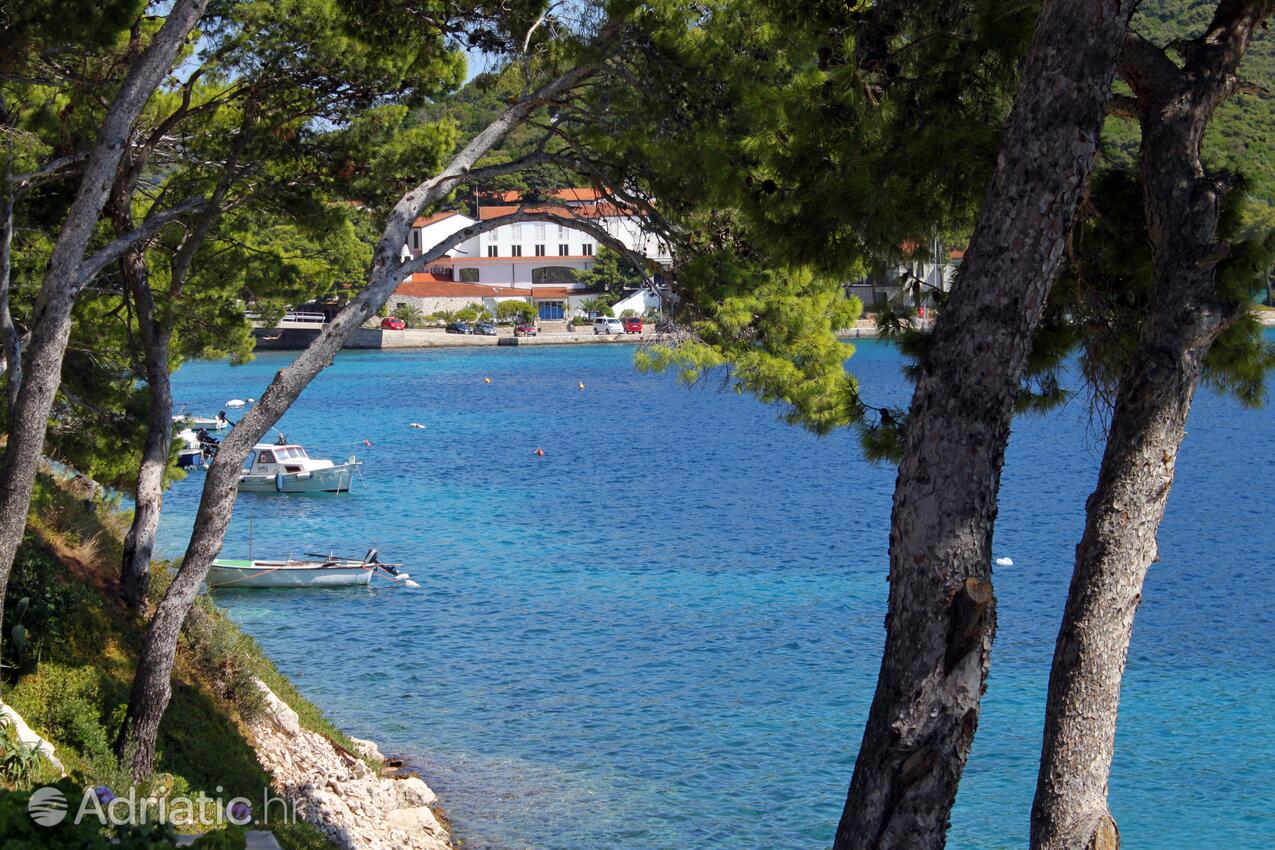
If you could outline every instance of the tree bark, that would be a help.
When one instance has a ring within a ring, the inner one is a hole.
[[[1136,92],[1142,129],[1142,178],[1155,284],[1133,359],[1122,374],[1096,489],[1086,504],[1086,527],[1076,551],[1075,567],[1052,664],[1038,784],[1032,811],[1032,850],[1115,850],[1120,834],[1107,803],[1107,787],[1114,746],[1121,684],[1135,616],[1147,570],[1157,556],[1156,536],[1170,490],[1187,417],[1209,347],[1220,333],[1242,316],[1248,305],[1217,302],[1218,263],[1226,248],[1216,240],[1219,217],[1225,202],[1226,181],[1206,174],[1200,160],[1201,140],[1215,110],[1235,90],[1239,65],[1255,28],[1268,18],[1267,3],[1223,0],[1206,34],[1187,46],[1183,68],[1132,32],[1120,61],[1120,73]]]
[[[990,557],[1000,475],[1018,383],[1091,165],[1122,39],[1134,4],[1117,0],[1054,0],[1044,5],[962,274],[936,324],[921,370],[905,429],[905,453],[896,481],[890,541],[890,588],[885,649],[874,698],[834,846],[838,850],[942,848],[963,767],[975,734],[996,623]]]
[[[7,414],[11,417],[15,409],[22,376],[20,337],[10,309],[11,289],[11,258],[15,199],[13,190],[6,179],[3,196],[0,200],[0,342],[4,350],[4,367],[6,382]]]
[[[160,603],[144,639],[123,728],[115,748],[139,782],[152,771],[159,725],[171,696],[171,676],[181,627],[211,563],[221,548],[232,513],[241,466],[249,451],[274,425],[314,377],[331,363],[347,338],[379,309],[395,288],[409,274],[424,267],[463,240],[517,218],[503,217],[464,229],[418,257],[401,263],[398,254],[420,209],[443,198],[462,182],[475,163],[537,108],[565,94],[596,71],[589,65],[571,71],[511,106],[477,136],[455,157],[445,170],[406,193],[395,206],[376,249],[365,287],[288,367],[278,372],[260,399],[227,436],[208,471],[191,538],[179,570]]]
[[[169,372],[169,350],[170,330],[159,319],[150,285],[145,245],[128,250],[120,259],[122,277],[131,294],[138,324],[148,395],[147,431],[134,492],[135,511],[132,523],[124,541],[120,585],[120,595],[131,609],[138,610],[145,600],[153,551],[162,508],[164,473],[167,467],[173,434],[171,386]],[[125,199],[111,211],[117,233],[122,234],[132,230],[132,222]]]
[[[9,422],[8,442],[0,472],[0,601],[5,590],[16,551],[23,537],[38,460],[43,449],[47,419],[59,384],[62,362],[70,330],[72,308],[86,272],[85,252],[99,216],[108,197],[117,167],[129,141],[131,127],[152,93],[170,69],[186,37],[202,14],[208,0],[176,0],[160,30],[135,62],[107,112],[81,178],[79,187],[54,247],[44,281],[35,304],[25,374]]]

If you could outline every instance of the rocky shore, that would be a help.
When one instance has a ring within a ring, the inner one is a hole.
[[[450,835],[434,811],[438,796],[420,779],[413,776],[386,776],[368,766],[368,762],[379,765],[385,760],[373,742],[353,739],[361,752],[350,753],[323,736],[303,729],[295,712],[258,679],[267,709],[249,725],[259,762],[272,775],[278,794],[296,803],[298,814],[329,836],[345,850],[452,850]]]

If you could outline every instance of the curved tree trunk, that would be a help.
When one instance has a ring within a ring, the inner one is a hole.
[[[459,242],[520,216],[483,222],[454,234],[431,250],[403,264],[398,258],[415,217],[424,206],[439,201],[455,188],[483,155],[540,106],[559,97],[592,75],[596,69],[587,65],[568,72],[535,93],[514,104],[473,139],[440,174],[412,189],[396,204],[375,251],[366,286],[289,366],[278,372],[256,405],[240,421],[223,442],[207,474],[192,534],[180,568],[161,601],[145,637],[132,687],[124,724],[116,743],[116,751],[139,781],[152,772],[159,726],[171,696],[171,676],[181,628],[212,561],[220,551],[231,516],[241,467],[250,450],[282,416],[312,379],[330,364],[346,339],[376,312],[404,277],[432,262]]]
[[[208,0],[176,0],[157,34],[134,63],[106,115],[80,181],[80,185],[54,247],[34,311],[24,379],[9,421],[9,437],[0,471],[0,601],[25,527],[38,460],[43,449],[46,425],[60,381],[61,367],[70,330],[73,304],[87,272],[84,252],[107,199],[117,167],[129,142],[132,125],[152,93],[170,69],[186,37],[202,14]]]
[[[1107,786],[1113,753],[1121,684],[1135,616],[1147,570],[1157,556],[1156,536],[1165,508],[1190,407],[1210,345],[1248,306],[1217,303],[1218,262],[1226,251],[1216,240],[1219,216],[1225,201],[1226,181],[1205,174],[1199,158],[1201,140],[1216,107],[1234,91],[1237,69],[1255,27],[1267,18],[1266,3],[1223,0],[1206,35],[1185,51],[1186,63],[1181,70],[1162,53],[1132,33],[1119,67],[1138,99],[1143,132],[1142,157],[1146,213],[1153,251],[1155,287],[1133,359],[1121,378],[1096,490],[1087,502],[1086,521],[1052,665],[1040,770],[1032,815],[1032,850],[1111,850],[1119,846],[1119,832],[1107,804]]]
[[[996,622],[990,560],[1000,472],[1019,380],[1089,172],[1121,43],[1134,4],[1117,0],[1055,0],[1044,5],[964,269],[933,332],[905,428],[905,456],[896,481],[890,542],[890,592],[884,657],[844,811],[835,838],[835,850],[942,848],[962,771],[975,733]]]

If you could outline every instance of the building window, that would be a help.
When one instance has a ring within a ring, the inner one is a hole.
[[[559,238],[564,238],[567,234],[567,227],[562,224],[558,224],[558,234]]]
[[[459,279],[461,282],[476,283],[480,281],[480,269],[471,267],[469,268],[463,268],[459,269]]]
[[[412,237],[413,249],[419,251],[421,248],[421,231],[418,229],[413,229]]]
[[[546,255],[545,245],[541,244],[536,244],[534,247],[534,252],[536,257],[542,257]]]
[[[487,246],[487,257],[498,257],[498,246],[493,244]]]
[[[396,310],[402,310],[408,306],[406,302],[400,301],[396,303]]]
[[[537,238],[543,240],[546,234],[546,226],[543,224],[537,224],[535,227],[535,234]]]
[[[585,256],[593,256],[593,244],[589,243],[582,243],[582,254]]]
[[[560,284],[576,282],[576,270],[569,267],[555,266],[532,268],[532,284]]]
[[[521,238],[521,233],[522,229],[521,224],[511,224],[511,232],[512,238],[517,239]]]
[[[511,247],[511,257],[522,257],[522,247],[519,245],[515,245]]]
[[[566,242],[558,245],[558,255],[564,257],[569,255],[569,246]]]

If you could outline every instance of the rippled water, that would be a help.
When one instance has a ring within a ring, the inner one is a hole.
[[[235,592],[218,597],[294,680],[343,727],[410,758],[440,794],[467,848],[598,850],[638,848],[823,848],[831,844],[880,659],[892,469],[865,464],[850,433],[819,439],[784,425],[754,399],[634,373],[626,346],[343,353],[286,416],[283,430],[321,457],[362,456],[367,486],[343,496],[242,495],[224,553],[243,556],[251,516],[257,557],[379,546],[389,560],[404,560],[423,589]],[[1275,672],[1272,414],[1200,393],[1140,614],[1126,681],[1111,799],[1128,848],[1268,848],[1275,831]],[[1049,658],[1099,452],[1081,403],[1058,414],[1017,421],[1007,461],[995,550],[1016,564],[996,571],[1001,618],[984,716],[953,819],[950,848],[1025,847]],[[229,398],[259,396],[287,355],[265,354],[246,367],[190,363],[175,376],[176,397],[211,415]],[[897,400],[905,394],[894,352],[866,341],[851,363],[872,399]],[[167,496],[161,546],[165,556],[181,554],[202,484],[198,472]]]

